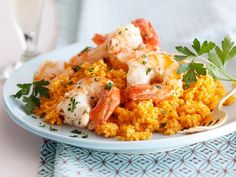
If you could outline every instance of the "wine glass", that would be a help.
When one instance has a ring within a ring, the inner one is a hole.
[[[5,80],[10,77],[11,73],[22,65],[22,64],[36,56],[40,54],[39,53],[36,48],[37,44],[40,26],[41,19],[44,0],[7,0],[9,6],[12,13],[12,18],[17,27],[20,29],[21,33],[24,37],[25,48],[23,53],[17,62],[9,64],[0,69],[0,78],[1,80]]]

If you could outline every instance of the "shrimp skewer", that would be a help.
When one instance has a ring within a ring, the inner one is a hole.
[[[69,92],[65,94],[65,98],[59,103],[57,107],[59,112],[64,118],[64,123],[70,124],[79,127],[87,127],[90,121],[91,126],[89,126],[91,130],[96,127],[96,125],[100,124],[106,121],[111,115],[115,109],[119,106],[120,102],[120,91],[118,88],[114,87],[112,82],[108,79],[100,77],[93,77],[87,78],[82,79],[77,83],[76,87]]]

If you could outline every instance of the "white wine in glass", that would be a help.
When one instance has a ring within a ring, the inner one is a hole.
[[[24,51],[22,55],[16,63],[10,64],[1,69],[0,78],[3,80],[7,79],[15,69],[19,68],[23,63],[38,55],[39,53],[36,46],[37,44],[40,26],[44,0],[7,0],[8,4],[9,4],[10,10],[12,13],[12,18],[16,25],[20,30],[22,34],[24,37],[25,47]]]

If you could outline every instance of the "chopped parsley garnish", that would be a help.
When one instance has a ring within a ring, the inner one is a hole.
[[[155,85],[156,88],[161,89],[163,88],[159,85]]]
[[[146,73],[147,76],[151,71],[151,68],[147,68]]]
[[[93,47],[85,47],[80,53],[86,52],[92,48]]]
[[[76,129],[74,130],[72,130],[71,133],[77,134],[81,134],[82,132]]]
[[[74,112],[74,111],[76,108],[76,106],[79,102],[74,99],[76,98],[72,97],[71,96],[70,101],[68,111],[73,112]]]
[[[45,80],[42,80],[34,82],[31,83],[17,84],[17,88],[18,87],[21,89],[15,94],[11,96],[16,99],[20,99],[22,96],[22,102],[24,102],[24,110],[28,115],[32,113],[35,108],[40,106],[40,97],[50,98],[49,97],[49,89],[44,86],[46,86],[50,83],[49,82]]]
[[[113,84],[113,83],[110,82],[106,84],[104,88],[107,90],[110,90],[112,88]]]
[[[77,72],[82,68],[80,66],[77,66],[72,68],[75,72]]]
[[[35,119],[36,119],[38,118],[34,115],[30,116]]]
[[[49,130],[52,131],[59,131],[57,129],[51,126],[50,126]]]
[[[230,81],[236,81],[236,79],[224,71],[225,68],[228,62],[236,56],[236,46],[234,46],[234,42],[227,36],[222,40],[221,45],[222,46],[216,46],[213,42],[205,41],[201,44],[198,39],[194,39],[192,46],[193,50],[190,50],[188,47],[178,46],[175,48],[182,54],[180,55],[175,55],[175,60],[179,61],[186,60],[190,60],[190,62],[186,63],[182,63],[179,67],[177,73],[181,74],[183,73],[183,80],[185,84],[185,87],[188,88],[191,84],[196,82],[198,76],[203,75],[209,74],[215,79]],[[219,72],[226,77],[224,78],[219,77],[218,72]],[[196,61],[201,60],[207,64],[204,64]]]
[[[72,135],[69,137],[75,138],[79,136],[76,135]]]
[[[88,134],[84,134],[80,137],[83,138],[88,138]]]
[[[82,114],[83,115],[89,112],[86,110],[84,110]]]
[[[46,125],[40,122],[39,125],[39,126],[43,128],[47,126]]]
[[[89,72],[93,72],[94,71],[94,67],[90,67],[92,68],[89,68]]]
[[[146,61],[142,61],[142,63],[144,66],[147,62]]]
[[[148,56],[145,54],[144,54],[140,57],[145,58]]]

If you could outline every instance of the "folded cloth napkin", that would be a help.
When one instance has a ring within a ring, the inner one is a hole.
[[[86,42],[96,33],[105,33],[113,30],[116,26],[127,23],[136,18],[141,17],[151,20],[155,28],[157,28],[163,50],[173,51],[175,45],[183,43],[189,44],[195,36],[201,39],[211,39],[215,41],[222,39],[224,35],[229,34],[236,42],[236,22],[234,18],[236,15],[236,11],[232,8],[236,7],[236,2],[233,0],[227,0],[223,3],[219,0],[206,1],[204,0],[178,0],[180,1],[171,0],[167,1],[163,0],[99,0],[88,0],[84,1],[72,0],[68,1],[62,0],[58,0],[59,20],[59,38],[57,43],[57,47],[69,44],[75,42]],[[44,139],[42,143],[40,159],[39,177],[50,176],[60,177],[89,176],[100,177],[111,176],[216,176],[236,176],[236,132],[225,136],[205,142],[196,144],[171,151],[159,153],[132,155],[101,152],[76,147]]]

